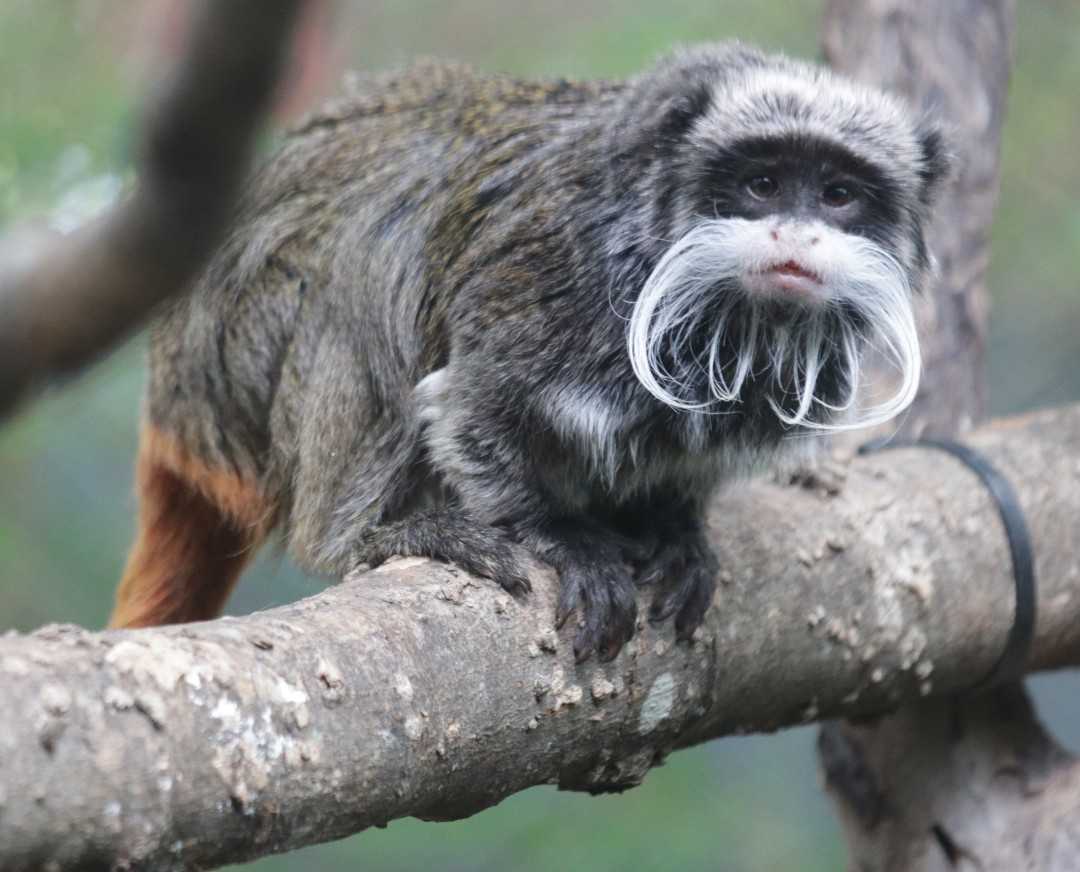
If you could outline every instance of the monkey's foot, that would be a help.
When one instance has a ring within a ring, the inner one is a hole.
[[[677,637],[682,640],[689,639],[701,622],[712,600],[719,566],[701,530],[695,527],[677,533],[663,541],[655,553],[640,570],[637,581],[639,585],[656,585],[659,589],[655,595],[649,611],[649,621],[662,622],[674,614]]]
[[[634,633],[637,612],[633,574],[627,562],[628,539],[582,522],[568,521],[548,528],[535,546],[538,556],[557,570],[561,584],[556,614],[556,626],[561,629],[573,613],[579,616],[579,627],[573,643],[575,658],[582,663],[595,651],[602,660],[612,660]]]
[[[427,557],[456,565],[472,574],[491,579],[512,595],[520,598],[532,590],[527,571],[531,561],[527,550],[517,543],[502,529],[480,524],[462,513],[447,509],[419,513],[400,521],[368,528],[362,531],[354,547],[355,563],[365,563],[374,568],[393,556]]]

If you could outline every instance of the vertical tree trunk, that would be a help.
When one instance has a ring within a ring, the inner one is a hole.
[[[943,195],[929,239],[939,264],[939,280],[919,305],[925,369],[920,392],[901,429],[907,435],[953,436],[970,428],[984,414],[986,394],[983,363],[987,325],[985,274],[989,256],[989,235],[998,188],[1000,138],[1010,69],[1015,0],[828,0],[823,29],[823,44],[828,61],[840,71],[907,97],[913,105],[936,115],[946,124],[957,165],[952,182]]]
[[[1080,867],[1080,768],[1040,726],[1022,685],[1013,685],[962,698],[929,700],[868,723],[834,723],[823,727],[818,746],[827,786],[838,811],[849,849],[849,867],[860,872],[925,872],[950,869],[1007,870],[1072,870]],[[937,284],[920,304],[925,370],[920,395],[900,428],[905,436],[958,436],[983,415],[986,397],[983,361],[987,325],[985,275],[989,254],[989,233],[998,187],[1000,134],[1004,116],[1015,16],[1015,0],[829,0],[822,31],[826,55],[836,69],[907,96],[915,105],[938,114],[950,127],[958,170],[942,201],[930,238],[941,269]]]

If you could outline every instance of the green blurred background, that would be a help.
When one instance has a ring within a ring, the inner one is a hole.
[[[350,839],[254,864],[258,870],[409,870],[435,864],[447,870],[639,869],[820,870],[841,868],[844,859],[836,827],[818,789],[810,728],[774,736],[733,739],[678,753],[640,788],[622,796],[596,799],[535,788],[465,822],[441,825],[404,821]],[[1029,0],[1021,5],[1011,103],[1005,138],[1002,196],[995,230],[991,282],[993,305],[989,368],[992,411],[997,414],[1079,399],[1080,325],[1080,159],[1080,7],[1072,0]],[[0,627],[27,630],[54,620],[99,627],[106,617],[133,525],[132,466],[143,373],[143,342],[137,338],[75,383],[40,400],[0,431]],[[169,4],[116,0],[0,0],[0,228],[29,218],[68,228],[110,200],[129,177],[129,130],[139,89],[162,37],[151,38],[148,23]],[[816,55],[821,0],[665,0],[562,0],[536,5],[519,0],[389,0],[342,5],[333,57],[351,67],[380,69],[422,54],[460,58],[488,69],[530,74],[617,76],[634,71],[674,43],[734,36],[805,56]],[[246,576],[229,609],[240,614],[313,593],[322,583],[302,576],[272,553]],[[1077,682],[1071,674],[1034,680],[1041,711],[1060,737],[1075,747],[1080,741]]]

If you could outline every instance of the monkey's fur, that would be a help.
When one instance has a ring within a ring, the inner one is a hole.
[[[852,404],[860,349],[875,334],[898,346],[909,394],[919,366],[907,295],[921,287],[929,263],[922,230],[946,164],[940,134],[888,98],[806,65],[730,43],[680,53],[626,83],[523,82],[426,64],[394,77],[363,80],[354,93],[305,122],[254,180],[230,238],[194,292],[165,312],[153,331],[148,409],[139,462],[140,532],[118,595],[114,626],[201,619],[216,614],[250,553],[277,526],[300,565],[334,576],[397,554],[433,556],[495,580],[514,594],[526,593],[531,555],[553,565],[561,578],[558,623],[577,613],[576,655],[613,657],[634,632],[636,583],[656,586],[651,618],[675,617],[679,636],[689,637],[712,600],[716,565],[702,533],[703,505],[720,484],[810,441],[814,428],[834,426]],[[882,273],[892,295],[875,307],[859,304]],[[699,269],[705,256],[738,266],[730,275]],[[824,288],[826,303],[797,299],[805,287]]]

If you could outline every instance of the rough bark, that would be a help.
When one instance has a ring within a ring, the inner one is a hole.
[[[827,785],[836,804],[848,843],[851,869],[869,872],[969,869],[1008,872],[1018,869],[1073,870],[1080,862],[1080,766],[1043,730],[1020,684],[982,694],[909,703],[894,715],[861,723],[839,722],[823,727],[819,747]],[[998,183],[998,158],[1015,14],[1014,0],[902,0],[830,0],[824,30],[826,53],[836,66],[863,79],[898,90],[950,122],[959,171],[943,202],[931,239],[942,266],[941,280],[922,307],[926,353],[924,387],[902,429],[905,435],[956,435],[982,416],[986,392],[982,363],[986,330],[985,274],[989,232]],[[1044,589],[1040,621],[1065,603],[1047,602]]]
[[[7,413],[32,386],[74,373],[132,331],[162,301],[184,289],[209,256],[225,228],[233,202],[246,175],[260,121],[269,107],[285,57],[292,25],[305,0],[205,0],[198,6],[185,57],[160,85],[145,114],[137,149],[138,184],[133,194],[101,218],[67,237],[43,239],[23,232],[0,242],[0,415]]]
[[[203,868],[336,838],[406,815],[439,820],[469,815],[531,785],[556,782],[564,788],[597,791],[631,787],[672,748],[738,732],[772,729],[828,716],[873,714],[907,700],[961,690],[984,676],[999,656],[1011,622],[1012,585],[1002,527],[982,484],[955,459],[926,449],[904,449],[836,464],[801,486],[761,481],[723,496],[713,509],[711,535],[726,571],[713,609],[693,644],[674,644],[672,627],[645,625],[615,662],[575,664],[566,637],[552,631],[555,582],[539,568],[527,603],[449,567],[418,560],[397,561],[301,602],[252,616],[162,629],[99,633],[64,627],[0,639],[0,703],[10,715],[0,736],[0,869]],[[972,437],[1016,484],[1035,537],[1043,596],[1032,666],[1039,669],[1080,662],[1075,518],[1080,506],[1080,406],[1001,423]]]

